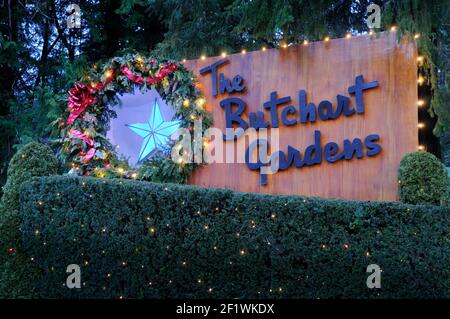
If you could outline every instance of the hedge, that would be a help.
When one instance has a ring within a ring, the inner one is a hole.
[[[422,205],[417,206],[393,202],[367,202],[332,200],[294,196],[239,193],[227,190],[121,180],[102,180],[90,178],[45,177],[37,178],[22,187],[20,198],[24,249],[42,271],[42,277],[36,279],[36,288],[41,297],[52,298],[444,298],[450,297],[450,213],[448,208]],[[66,267],[70,264],[78,264],[81,268],[82,289],[68,289],[65,285],[67,276]],[[366,284],[368,264],[377,264],[382,268],[381,289],[368,289]]]

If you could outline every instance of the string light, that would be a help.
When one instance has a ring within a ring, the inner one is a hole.
[[[185,57],[182,61],[183,61],[184,64],[186,61]]]
[[[420,38],[420,34],[418,33],[417,32],[414,36],[414,40],[415,38],[416,40]]]
[[[308,40],[305,39],[303,42],[303,45],[308,45]]]
[[[111,70],[107,70],[104,74],[107,79],[111,78],[113,74],[113,71]]]
[[[419,145],[418,148],[419,151],[424,151],[425,149],[426,148],[422,145]]]
[[[204,56],[203,54],[201,57],[201,60],[205,60],[206,58],[205,54]]]
[[[189,99],[185,99],[183,102],[183,106],[185,107],[189,107],[190,103]]]
[[[422,56],[418,56],[417,58],[417,62],[422,63],[424,59],[424,57]]]
[[[423,85],[424,81],[425,81],[424,77],[420,75],[421,76],[419,76],[417,81],[419,85]]]
[[[266,51],[266,47],[263,46],[262,49],[262,51]]]
[[[418,100],[417,104],[420,108],[421,107],[425,105],[425,101],[423,100]]]
[[[391,25],[390,31],[396,31],[397,29],[397,28],[394,24],[392,27]]]
[[[246,54],[247,51],[244,49],[241,51],[242,54]]]
[[[134,179],[138,178],[137,177],[137,173],[134,173],[130,176]]]
[[[370,35],[368,36],[372,36],[374,33],[373,29],[372,31],[371,29],[368,34]]]
[[[246,254],[245,250],[243,249],[240,250],[240,255],[243,256]]]
[[[330,39],[329,35],[328,37],[327,35],[324,39],[325,42],[328,42]]]
[[[288,46],[285,42],[283,45],[282,43],[282,48],[287,48]]]
[[[222,52],[221,55],[223,58],[227,56],[226,52]]]
[[[420,129],[424,128],[425,126],[425,124],[423,123],[418,123],[417,127]]]
[[[200,98],[196,100],[196,103],[198,107],[203,107],[206,102],[207,101],[203,98]]]
[[[352,34],[351,33],[347,33],[346,36],[346,38],[351,38],[352,36]]]

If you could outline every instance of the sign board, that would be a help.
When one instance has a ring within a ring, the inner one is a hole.
[[[212,113],[214,126],[225,132],[227,127],[265,127],[269,130],[278,127],[280,156],[280,169],[276,173],[267,175],[261,174],[260,166],[247,163],[213,163],[197,169],[188,181],[192,184],[209,187],[229,188],[237,191],[280,194],[290,194],[360,200],[396,200],[398,187],[397,172],[401,158],[407,153],[416,151],[418,146],[417,75],[416,50],[413,44],[405,41],[398,44],[395,31],[378,37],[369,35],[318,42],[278,49],[270,49],[218,57],[186,61],[185,66],[196,74],[200,82],[199,86],[206,98],[208,111]],[[232,139],[224,142],[229,147],[237,142]]]

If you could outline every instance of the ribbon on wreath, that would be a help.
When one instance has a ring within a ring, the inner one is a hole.
[[[75,83],[74,87],[68,91],[69,96],[68,107],[70,113],[66,124],[71,125],[85,109],[95,101],[95,98],[91,95],[94,88],[85,85],[81,83]]]
[[[96,150],[93,146],[94,146],[94,140],[88,137],[84,134],[78,130],[72,130],[69,132],[69,136],[73,138],[77,138],[83,140],[90,148],[82,158],[82,161],[85,163],[92,159],[94,155]]]

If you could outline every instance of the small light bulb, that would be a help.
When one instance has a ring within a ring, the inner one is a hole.
[[[351,38],[352,36],[352,34],[351,33],[347,33],[346,36],[346,38]]]
[[[371,36],[375,33],[374,32],[373,30],[370,30],[368,34]]]
[[[390,31],[396,31],[397,29],[397,28],[394,24],[392,27],[391,25]]]
[[[328,37],[327,35],[324,39],[325,42],[328,42],[330,39],[329,35]]]
[[[204,56],[203,54],[201,57],[201,60],[205,60],[206,58],[205,54]]]
[[[246,54],[246,50],[244,48],[241,52],[242,54]]]
[[[425,101],[423,100],[418,100],[417,105],[420,107],[425,105]]]
[[[423,76],[419,76],[417,81],[419,85],[422,85],[423,84],[425,80]]]
[[[309,41],[308,43],[308,40],[305,39],[303,42],[303,45],[308,45]]]
[[[417,32],[414,36],[414,39],[419,39],[420,38],[420,34],[418,33]]]
[[[423,123],[418,123],[418,128],[421,129],[425,127],[425,124]]]
[[[419,145],[418,148],[418,150],[422,151],[426,149],[425,148],[423,145]]]
[[[227,55],[226,52],[222,52],[221,56],[224,57],[228,56]]]
[[[262,49],[262,51],[266,51],[266,47],[263,46]]]
[[[185,107],[189,107],[190,103],[189,99],[185,99],[183,102],[183,106]]]

